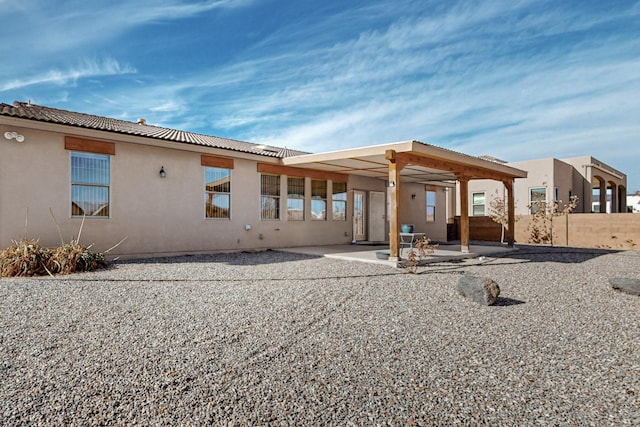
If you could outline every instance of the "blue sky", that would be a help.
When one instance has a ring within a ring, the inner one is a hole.
[[[3,34],[0,49],[0,102],[31,101],[37,104],[129,120],[145,117],[150,124],[316,152],[414,139],[473,155],[488,154],[509,161],[591,155],[628,174],[629,193],[640,188],[640,1],[617,0],[508,0],[504,1],[426,0],[294,0],[135,0],[0,0],[0,20]]]

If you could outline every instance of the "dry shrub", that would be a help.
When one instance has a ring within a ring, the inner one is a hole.
[[[11,246],[0,251],[0,276],[4,277],[27,276],[41,275],[46,274],[45,266],[50,256],[49,250],[39,245],[38,241],[24,239],[19,242],[14,241]]]
[[[0,251],[0,277],[35,276],[49,274],[68,274],[80,271],[89,271],[106,267],[107,263],[103,254],[99,253],[94,253],[74,240],[61,246],[51,249],[43,247],[35,240],[24,239],[20,241],[14,241],[11,246]]]
[[[80,271],[90,271],[106,267],[107,264],[105,259],[104,254],[91,252],[90,248],[82,246],[76,241],[72,241],[68,243],[51,250],[50,264],[52,273],[68,274]]]
[[[407,272],[412,273],[417,273],[417,268],[424,259],[428,256],[434,253],[437,248],[438,250],[439,244],[437,243],[432,243],[431,239],[426,237],[422,237],[415,243],[414,248],[410,249],[407,260],[403,265]]]

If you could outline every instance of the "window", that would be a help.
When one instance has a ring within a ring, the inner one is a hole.
[[[305,216],[304,214],[305,182],[305,178],[288,177],[287,188],[288,188],[287,199],[287,220],[304,220]]]
[[[326,210],[327,212],[327,181],[323,180],[311,180],[311,212],[313,220],[327,220]]]
[[[230,169],[214,167],[205,167],[205,218],[215,218],[230,219],[230,208],[231,186],[230,177],[231,173]]]
[[[472,202],[473,216],[485,216],[485,192],[472,193]]]
[[[103,154],[96,154],[80,152],[71,152],[71,212],[72,216],[84,216],[108,218],[110,214],[110,156]]]
[[[546,208],[546,188],[541,187],[539,188],[534,188],[530,189],[530,206],[531,214],[534,214],[540,210]]]
[[[435,222],[436,197],[436,190],[426,190],[426,222]]]
[[[280,219],[280,176],[263,174],[261,177],[261,219],[266,220],[276,220]]]
[[[347,221],[346,211],[347,191],[347,187],[346,183],[342,182],[332,182],[332,202],[333,220],[340,221]]]

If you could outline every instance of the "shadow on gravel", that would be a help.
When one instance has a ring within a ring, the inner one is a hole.
[[[613,254],[621,252],[620,250],[611,250],[583,248],[549,247],[518,245],[519,250],[507,254],[493,255],[498,258],[519,260],[533,262],[548,262],[571,263],[582,263],[604,255]]]
[[[292,253],[268,250],[262,251],[244,251],[214,254],[200,254],[152,258],[122,260],[114,261],[115,264],[163,264],[186,263],[220,263],[232,265],[242,265],[247,266],[253,265],[276,264],[286,262],[291,262],[309,259],[323,258],[318,256]]]
[[[496,301],[493,305],[496,306],[511,306],[525,304],[525,302],[520,300],[512,299],[513,298],[498,297]]]

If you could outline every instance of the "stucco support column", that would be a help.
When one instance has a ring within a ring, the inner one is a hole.
[[[509,247],[513,247],[515,239],[515,203],[513,191],[513,178],[512,180],[504,181],[503,184],[504,184],[508,194],[508,200],[507,204],[508,208],[508,226],[506,238]]]
[[[458,180],[460,184],[460,207],[461,211],[460,226],[460,231],[461,253],[469,253],[469,201],[468,186],[469,178],[465,176],[458,176]]]
[[[626,191],[623,191],[625,187],[618,187],[619,201],[619,212],[626,213],[627,213],[627,206]]]
[[[613,213],[617,213],[618,211],[618,191],[617,186],[615,183],[611,182],[611,201],[610,212]]]
[[[607,190],[606,183],[604,180],[600,180],[599,195],[599,212],[602,213],[606,213],[606,200]]]
[[[400,223],[399,225],[400,203],[399,199],[400,191],[400,173],[404,165],[398,161],[394,150],[387,150],[385,156],[388,161],[388,187],[390,203],[389,220],[389,232],[390,252],[389,261],[400,261],[399,250],[399,241]]]

